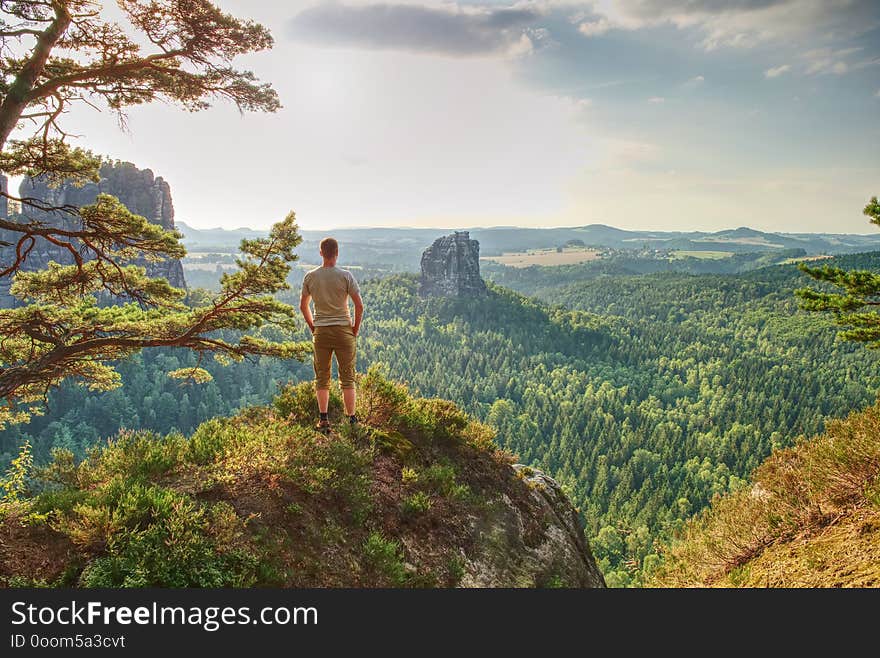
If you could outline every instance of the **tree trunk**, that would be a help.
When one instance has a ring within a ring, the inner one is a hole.
[[[24,110],[32,100],[30,95],[55,45],[70,25],[71,21],[71,16],[66,7],[58,3],[55,5],[56,17],[40,35],[30,57],[16,77],[7,94],[0,105],[0,151],[4,148],[7,140],[17,125]]]

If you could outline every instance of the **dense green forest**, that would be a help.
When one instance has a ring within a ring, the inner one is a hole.
[[[368,313],[360,343],[360,368],[377,361],[386,362],[391,377],[408,382],[418,393],[450,398],[499,429],[499,441],[523,461],[546,469],[561,481],[585,515],[590,538],[610,585],[636,584],[657,562],[655,543],[709,503],[714,494],[732,490],[776,447],[790,445],[798,435],[820,432],[825,417],[838,417],[873,402],[880,382],[876,353],[836,341],[831,321],[799,311],[791,291],[808,282],[793,266],[777,266],[739,275],[691,275],[676,273],[607,276],[573,266],[561,281],[556,268],[533,268],[526,277],[517,272],[504,282],[544,298],[542,302],[494,285],[487,300],[420,299],[415,275],[398,275],[363,283]],[[310,378],[311,365],[273,360],[207,366],[215,381],[191,386],[166,378],[164,372],[195,363],[187,352],[146,351],[121,365],[123,388],[95,394],[67,384],[51,395],[50,414],[0,434],[0,456],[8,460],[27,437],[32,440],[38,460],[46,460],[51,447],[68,447],[81,456],[85,447],[126,427],[187,432],[206,419],[268,400],[283,382]],[[880,267],[880,253],[835,258],[842,267]]]

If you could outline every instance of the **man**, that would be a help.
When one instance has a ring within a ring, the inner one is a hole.
[[[336,266],[339,248],[336,239],[327,237],[320,242],[319,249],[323,265],[308,272],[303,279],[300,309],[313,336],[314,354],[314,365],[319,416],[318,430],[328,431],[330,427],[328,413],[332,355],[336,356],[340,383],[343,393],[345,412],[352,426],[358,422],[355,413],[356,395],[355,380],[356,340],[363,316],[364,308],[358,285],[351,272]],[[350,297],[354,305],[355,317],[352,323],[348,302]],[[314,302],[314,317],[310,307],[310,301]]]

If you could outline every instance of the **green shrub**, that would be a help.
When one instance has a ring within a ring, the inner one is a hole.
[[[80,485],[79,469],[74,453],[70,450],[58,448],[51,449],[51,460],[48,465],[37,469],[36,474],[37,479],[46,483],[60,485],[67,488],[74,488]]]
[[[31,506],[31,512],[38,514],[48,514],[52,512],[59,512],[65,514],[71,513],[76,506],[83,503],[88,500],[90,496],[88,492],[80,489],[68,488],[60,488],[58,489],[51,489],[41,492],[34,500]]]
[[[431,497],[423,491],[418,491],[403,499],[400,506],[402,513],[406,516],[410,516],[426,512],[431,509],[432,503]]]
[[[427,438],[440,441],[459,441],[481,451],[495,452],[498,448],[495,442],[495,430],[471,417],[454,403],[447,400],[436,398],[423,399],[417,398],[411,400],[406,412],[401,419],[406,426],[425,435]]]
[[[404,466],[401,471],[401,479],[404,484],[412,484],[418,482],[419,478],[418,472],[413,468]]]
[[[459,555],[454,555],[449,558],[447,565],[448,578],[450,585],[454,586],[458,584],[465,575],[465,568],[464,561]]]
[[[399,544],[395,541],[385,539],[379,532],[372,532],[364,543],[364,561],[367,567],[386,582],[391,585],[399,587],[404,585],[407,580],[407,574]]]
[[[437,398],[416,398],[411,400],[404,421],[408,427],[424,434],[429,438],[441,440],[463,439],[463,432],[472,421],[467,414],[450,401]]]
[[[420,476],[420,481],[422,485],[431,491],[447,498],[455,500],[467,500],[471,495],[471,491],[467,485],[458,483],[457,478],[457,474],[454,465],[447,463],[437,463],[432,465],[423,471]]]
[[[368,425],[380,427],[395,423],[406,408],[410,399],[407,387],[389,380],[387,366],[381,363],[374,363],[358,381],[358,393],[357,412],[360,418]]]
[[[27,492],[30,473],[33,465],[33,457],[30,442],[26,441],[21,447],[18,456],[11,463],[6,473],[0,480],[0,510],[3,506],[18,503]]]
[[[230,507],[222,506],[209,510],[185,495],[155,486],[130,483],[126,486],[115,483],[107,493],[106,508],[111,516],[104,554],[88,564],[80,577],[80,585],[87,587],[207,587],[246,586],[254,584],[258,561],[256,557],[237,545],[234,539],[241,529],[236,530],[237,518],[230,518]]]
[[[216,461],[219,457],[227,452],[228,448],[234,441],[234,437],[238,432],[238,428],[234,426],[230,420],[225,418],[213,418],[201,424],[190,437],[187,448],[187,459],[193,463],[203,465]]]
[[[298,444],[297,448],[303,448],[290,455],[288,464],[282,471],[286,478],[304,491],[313,495],[326,495],[340,498],[356,523],[364,522],[371,508],[369,469],[372,459],[369,451],[360,449],[349,439],[344,436],[335,437],[331,440],[321,440],[313,433],[310,438]]]
[[[567,586],[564,580],[561,576],[557,574],[552,574],[546,581],[543,585],[544,588],[553,589],[557,589],[566,588]]]
[[[117,474],[127,477],[150,478],[166,473],[180,462],[186,445],[186,440],[181,434],[173,434],[163,437],[149,431],[135,431],[123,430],[98,452],[94,452],[86,467],[93,481],[99,481]]]
[[[296,384],[289,384],[283,387],[273,400],[273,407],[279,416],[301,425],[308,425],[314,423],[318,417],[317,399],[313,382],[303,382]],[[343,401],[338,387],[335,383],[330,390],[330,397],[328,411],[332,420],[343,417]]]
[[[383,452],[394,456],[405,462],[411,455],[414,448],[413,443],[399,432],[395,431],[385,431],[378,429],[374,429],[370,435],[373,442],[377,449]]]

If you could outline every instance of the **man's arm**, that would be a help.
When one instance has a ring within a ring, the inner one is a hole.
[[[364,311],[364,305],[361,296],[359,292],[352,292],[350,296],[354,304],[355,316],[353,327],[353,333],[357,337],[362,320]]]
[[[314,331],[314,322],[310,306],[311,295],[305,292],[303,292],[301,296],[300,305],[300,309],[306,323],[313,334]]]

